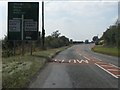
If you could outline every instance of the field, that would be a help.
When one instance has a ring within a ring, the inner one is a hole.
[[[51,58],[57,53],[67,48],[68,47],[61,47],[63,48],[51,49],[43,51],[34,52],[32,56],[28,55],[30,54],[26,54],[23,56],[19,56],[21,55],[14,56],[7,58],[2,58],[2,80],[3,88],[22,88],[27,87],[27,86],[33,77],[43,68],[47,61]]]
[[[99,45],[97,45],[93,47],[92,50],[96,52],[109,55],[114,56],[119,56],[120,58],[120,52],[119,54],[120,49],[119,49],[115,47],[107,47]]]

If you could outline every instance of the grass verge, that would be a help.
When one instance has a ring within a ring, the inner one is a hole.
[[[114,56],[120,57],[119,49],[120,51],[120,49],[113,47],[107,47],[99,45],[97,45],[93,47],[92,50],[92,51],[100,53],[109,55]]]
[[[23,56],[15,56],[7,58],[3,58],[2,61],[2,79],[3,83],[2,81],[3,88],[22,88],[26,87],[26,86],[30,81],[33,76],[44,66],[48,59],[52,58],[57,53],[69,47],[61,47],[63,48],[51,49],[43,51],[34,52],[32,56],[31,56],[27,54]]]

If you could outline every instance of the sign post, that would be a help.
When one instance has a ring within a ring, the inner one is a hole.
[[[22,27],[21,34],[22,46],[22,55],[24,55],[24,38],[23,40],[24,36],[23,38],[24,32],[23,34],[24,30],[23,32],[24,28],[24,16],[23,13],[21,18],[22,20]]]
[[[14,42],[13,53],[14,57],[16,52],[16,51],[15,47],[16,49],[16,43],[14,39],[13,44]]]

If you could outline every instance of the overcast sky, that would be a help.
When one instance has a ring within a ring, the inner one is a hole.
[[[58,30],[59,30],[62,35],[64,35],[69,38],[75,40],[83,40],[83,41],[87,39],[92,40],[92,37],[96,35],[97,35],[100,37],[106,29],[109,26],[114,24],[118,17],[118,0],[91,0],[86,0],[88,1],[82,0],[61,0],[57,1],[53,0],[55,1],[45,1],[45,24],[46,36],[50,35],[53,31]],[[20,1],[18,0],[7,0],[5,1],[0,1],[0,39],[4,37],[7,33],[7,2],[10,1]],[[41,1],[39,1],[39,16],[40,25],[39,30],[41,31],[41,10]],[[39,0],[19,0],[22,1],[37,1]]]

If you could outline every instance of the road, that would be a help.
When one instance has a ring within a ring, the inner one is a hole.
[[[96,53],[91,51],[91,47],[93,47],[93,44],[81,44],[79,45],[75,45],[58,54],[58,55],[51,60],[53,62],[48,63],[46,66],[37,77],[37,78],[30,83],[29,88],[118,88],[118,79],[120,75],[120,73],[117,72],[120,71],[120,69],[118,66],[118,58],[116,57],[100,54]]]

